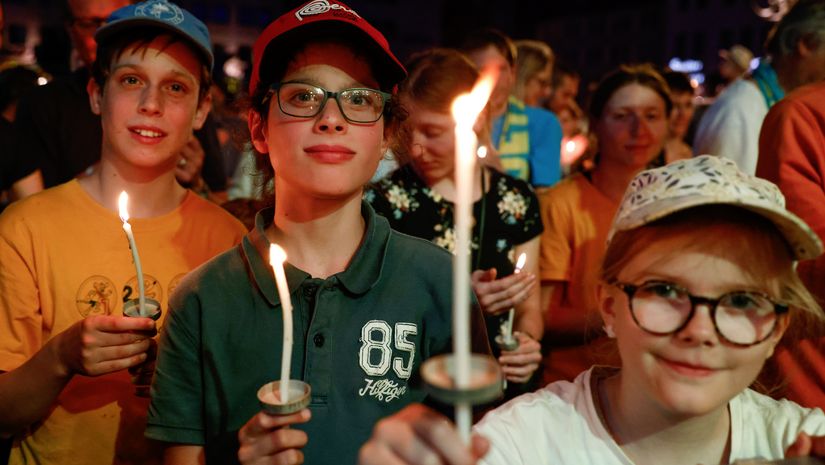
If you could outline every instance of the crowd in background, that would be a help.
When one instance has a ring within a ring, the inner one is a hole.
[[[505,400],[557,381],[571,381],[594,365],[620,365],[612,327],[604,323],[604,298],[598,289],[605,279],[604,257],[626,202],[625,191],[643,170],[669,167],[708,154],[734,161],[732,169],[777,183],[790,211],[802,218],[825,241],[825,0],[801,0],[770,32],[756,67],[753,52],[740,45],[720,51],[719,79],[699,84],[688,75],[657,64],[622,63],[596,82],[583,83],[578,72],[546,43],[531,39],[513,40],[497,29],[482,29],[469,34],[457,48],[433,48],[413,54],[405,63],[408,75],[394,90],[391,101],[396,134],[387,144],[379,167],[362,197],[394,230],[429,241],[453,253],[455,245],[453,203],[456,199],[452,99],[472,88],[482,70],[494,68],[499,72],[490,100],[474,129],[487,153],[473,174],[472,285],[485,321],[489,343],[508,383]],[[126,0],[67,0],[66,26],[80,65],[68,75],[53,75],[6,52],[0,58],[0,209],[49,189],[101,175],[101,141],[107,128],[101,125],[101,110],[88,103],[97,78],[95,33],[113,11],[129,4]],[[208,88],[212,108],[201,124],[194,125],[169,165],[178,185],[233,214],[248,230],[256,230],[256,213],[273,203],[272,162],[260,148],[267,138],[254,134],[258,101],[230,78],[217,71]],[[806,407],[825,408],[825,363],[822,324],[790,324],[796,338],[779,343],[758,381],[764,392],[777,398],[786,397]],[[825,302],[825,258],[801,260],[798,273],[814,297]],[[500,347],[495,338],[507,328],[510,308],[515,309],[510,326],[518,342],[516,348]],[[724,213],[713,212],[678,222],[723,222]],[[289,87],[283,84],[270,98],[287,114],[283,97]],[[300,84],[302,93],[324,93],[322,87]],[[341,96],[326,96],[345,112]],[[227,240],[237,227],[226,219]],[[526,266],[516,269],[518,256],[526,256]]]

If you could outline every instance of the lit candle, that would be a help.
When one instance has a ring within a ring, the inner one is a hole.
[[[270,264],[273,269],[282,310],[283,322],[283,345],[281,365],[280,400],[284,405],[289,401],[288,383],[290,376],[290,371],[293,340],[293,331],[292,308],[288,284],[285,274],[284,267],[284,263],[287,257],[285,252],[281,247],[276,244],[270,244]]]
[[[143,317],[147,316],[145,309],[145,292],[144,281],[141,264],[137,248],[132,231],[131,226],[128,221],[129,217],[127,206],[128,204],[128,194],[123,190],[118,198],[119,215],[123,223],[123,228],[128,239],[137,275],[139,303],[138,308],[138,314]]]
[[[454,207],[455,249],[453,272],[453,354],[455,362],[455,384],[457,389],[462,390],[470,387],[470,314],[470,254],[472,221],[473,185],[476,155],[477,137],[474,131],[474,125],[479,115],[484,109],[495,84],[497,73],[491,69],[484,72],[469,94],[462,94],[453,101],[452,114],[455,121],[455,187],[456,191]],[[466,402],[456,403],[456,423],[459,431],[466,444],[470,442],[471,412],[471,405]]]
[[[504,338],[509,342],[512,341],[513,324],[514,316],[514,307],[511,307],[508,314],[507,333]],[[521,253],[518,257],[514,272],[516,274],[520,273],[524,266],[526,262],[526,253]]]

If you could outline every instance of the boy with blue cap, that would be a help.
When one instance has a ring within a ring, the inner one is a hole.
[[[103,132],[101,166],[93,175],[68,182],[13,205],[0,218],[0,372],[0,434],[16,436],[9,463],[51,464],[126,463],[152,464],[160,461],[159,449],[143,437],[148,398],[138,396],[126,369],[140,365],[151,368],[156,322],[146,317],[123,318],[123,303],[134,297],[136,276],[117,210],[118,193],[125,191],[133,198],[129,209],[135,240],[140,246],[146,294],[166,307],[166,299],[185,273],[239,241],[245,231],[239,222],[217,207],[179,186],[175,179],[176,157],[193,130],[201,126],[211,107],[208,92],[213,61],[209,35],[205,25],[188,12],[164,0],[154,0],[117,9],[96,35],[98,54],[89,88],[91,109],[100,114]]]

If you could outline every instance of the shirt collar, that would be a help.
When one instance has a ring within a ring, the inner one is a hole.
[[[327,279],[336,278],[347,291],[356,295],[364,294],[377,283],[380,278],[387,247],[389,243],[390,228],[386,219],[377,215],[369,204],[362,200],[361,213],[365,221],[365,234],[349,266],[343,271]],[[268,303],[273,306],[279,303],[278,295],[273,273],[268,261],[270,243],[264,231],[271,223],[274,216],[274,207],[268,207],[258,212],[255,219],[255,226],[242,242],[242,250],[249,264],[252,277]],[[285,269],[290,295],[294,293],[310,275],[286,262]]]

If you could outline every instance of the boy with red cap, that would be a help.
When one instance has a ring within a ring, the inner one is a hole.
[[[186,11],[165,0],[152,0],[116,10],[95,36],[99,45],[93,78],[88,84],[91,108],[101,116],[103,134],[101,166],[95,174],[57,186],[12,205],[0,217],[0,372],[0,435],[16,435],[9,463],[68,464],[151,464],[160,462],[160,448],[143,438],[149,398],[139,397],[126,369],[145,363],[149,369],[156,322],[146,317],[123,318],[124,302],[135,297],[137,276],[118,212],[118,196],[123,190],[132,196],[129,211],[135,240],[140,247],[146,294],[163,305],[184,274],[239,241],[245,231],[240,223],[218,207],[181,187],[175,180],[176,157],[195,128],[200,128],[210,109],[208,93],[213,56],[207,27]]]
[[[252,101],[249,124],[253,145],[259,153],[259,163],[275,180],[275,206],[258,212],[255,227],[237,248],[220,255],[184,280],[170,305],[171,310],[161,341],[146,435],[172,444],[164,454],[168,463],[260,463],[264,462],[328,464],[355,463],[357,451],[377,421],[411,403],[427,399],[417,375],[420,364],[429,357],[451,351],[451,255],[429,242],[397,233],[362,200],[363,187],[375,171],[399,117],[390,92],[406,74],[382,35],[349,7],[336,1],[315,0],[280,17],[266,28],[253,48]],[[256,393],[261,386],[279,377],[283,334],[282,307],[267,258],[270,243],[279,243],[287,253],[286,273],[295,323],[290,379],[306,381],[312,388],[310,408],[279,418],[262,412]],[[474,348],[489,354],[482,316],[477,309],[473,314]]]

